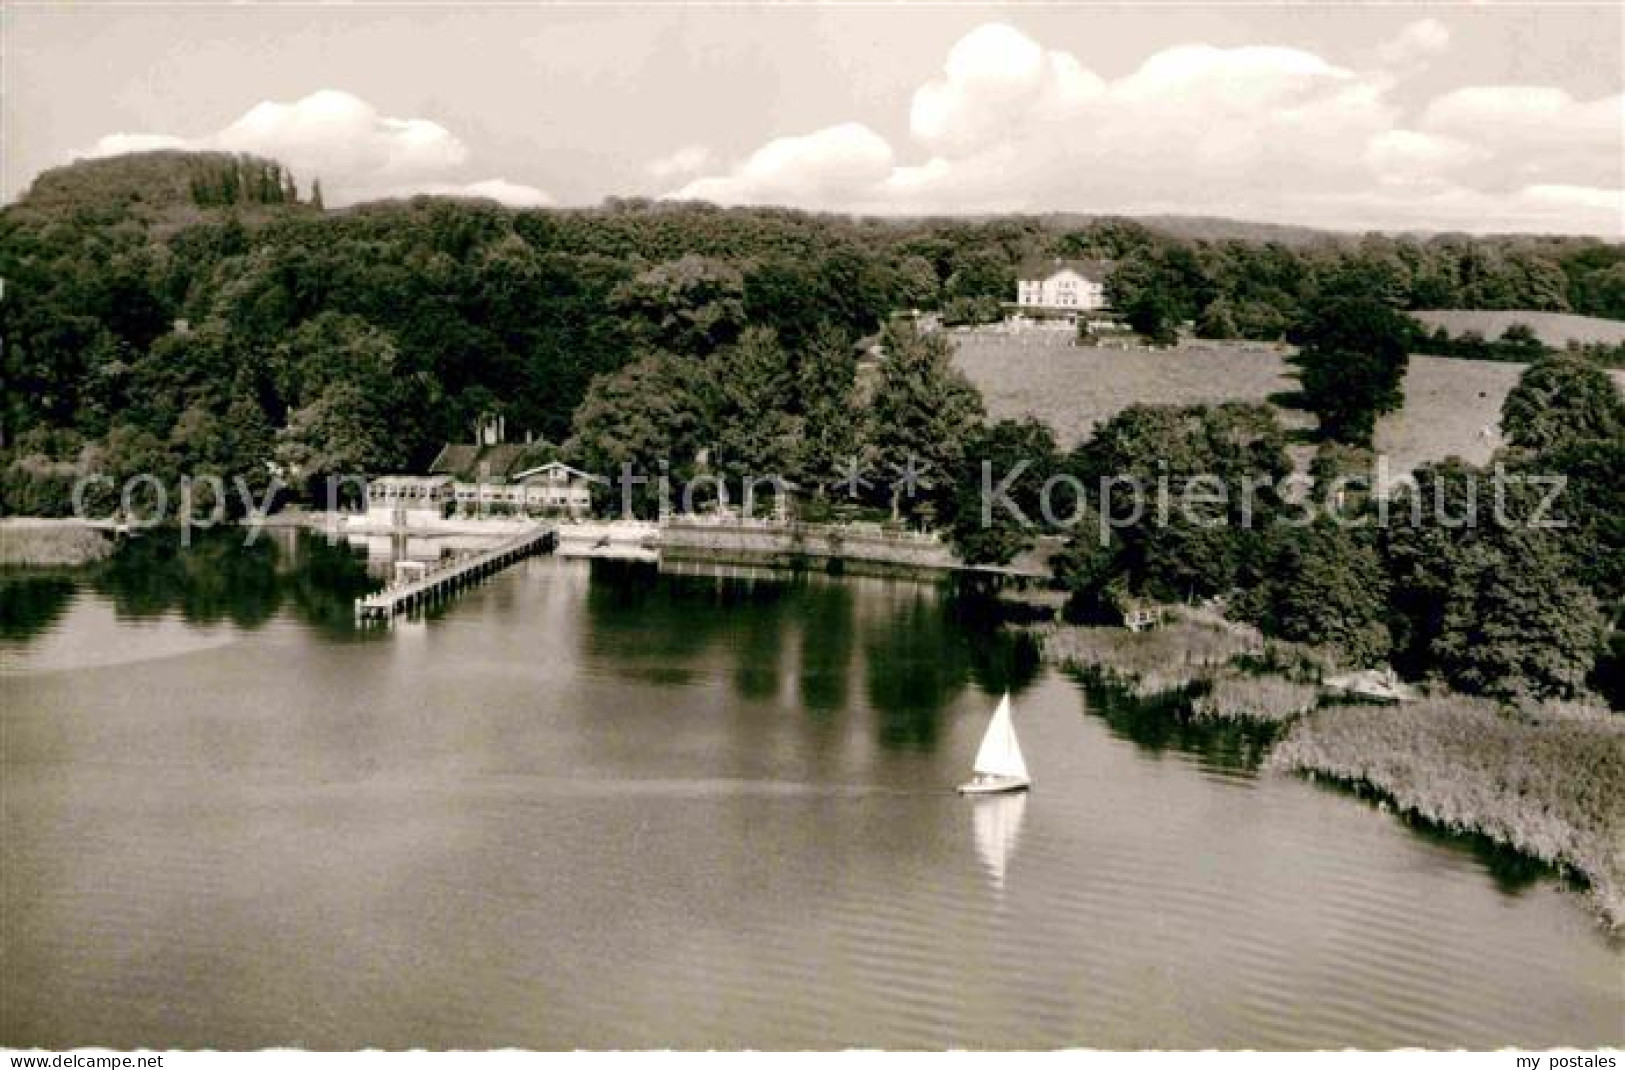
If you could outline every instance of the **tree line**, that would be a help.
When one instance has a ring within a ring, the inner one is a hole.
[[[1409,479],[1378,487],[1370,435],[1375,416],[1399,404],[1410,322],[1352,280],[1323,294],[1301,332],[1300,377],[1320,422],[1308,468],[1292,481],[1291,436],[1266,404],[1135,405],[1113,416],[1070,452],[1057,451],[1047,429],[1029,421],[998,423],[981,432],[975,455],[1005,474],[1025,465],[1008,496],[1027,518],[1065,518],[1048,529],[1066,540],[1051,562],[1075,620],[1115,622],[1137,602],[1211,601],[1272,637],[1331,649],[1350,665],[1391,664],[1411,678],[1432,678],[1464,692],[1513,701],[1568,699],[1596,691],[1625,708],[1625,488],[1625,397],[1594,355],[1578,351],[1545,355],[1529,366],[1504,402],[1501,423],[1506,445],[1483,467],[1453,458],[1420,467]],[[969,558],[1003,563],[1030,546],[1039,531],[1005,511],[992,526],[972,524],[964,511],[951,516],[953,538]],[[1160,516],[1145,508],[1144,489],[1162,486],[1178,501],[1203,481],[1227,493]],[[1075,497],[1042,511],[1041,489],[1062,475]]]
[[[9,513],[63,514],[78,475],[213,473],[263,489],[275,469],[297,492],[331,473],[370,474],[420,467],[482,414],[498,412],[592,471],[669,466],[676,480],[703,473],[735,487],[749,474],[781,474],[816,511],[856,510],[947,531],[970,561],[1008,562],[1032,533],[981,521],[981,462],[1026,458],[1029,481],[1064,470],[1089,487],[1110,472],[1190,480],[1201,474],[1287,473],[1286,436],[1267,407],[1129,408],[1064,457],[1047,429],[1029,421],[988,422],[978,393],[952,368],[947,340],[897,321],[878,336],[879,360],[859,355],[898,309],[939,309],[946,320],[985,318],[1013,293],[1015,265],[1030,255],[1111,258],[1111,300],[1148,332],[1192,320],[1211,333],[1296,341],[1303,403],[1319,420],[1315,486],[1324,488],[1365,455],[1377,417],[1396,406],[1418,330],[1403,311],[1419,307],[1515,307],[1625,316],[1625,248],[1581,239],[1316,237],[1301,242],[1183,239],[1131,221],[1023,217],[971,220],[864,220],[791,211],[627,202],[590,210],[508,210],[490,204],[426,198],[327,213],[269,163],[151,153],[51,173],[0,218],[4,396],[0,406],[0,502]],[[1115,526],[1106,542],[1074,533],[1056,571],[1081,613],[1104,611],[1126,597],[1221,598],[1274,635],[1341,646],[1356,661],[1387,659],[1486,694],[1566,695],[1597,678],[1597,651],[1620,606],[1620,398],[1594,361],[1580,354],[1542,357],[1508,400],[1506,463],[1561,472],[1575,488],[1573,530],[1538,542],[1493,524],[1464,539],[1443,528],[1473,472],[1454,462],[1421,470],[1421,521],[1400,536],[1319,526],[1191,524]]]

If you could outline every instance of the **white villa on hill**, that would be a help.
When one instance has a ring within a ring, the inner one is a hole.
[[[1102,310],[1107,307],[1105,281],[1112,268],[1110,261],[1054,258],[1029,261],[1018,266],[1016,308],[1023,313],[1062,314]]]

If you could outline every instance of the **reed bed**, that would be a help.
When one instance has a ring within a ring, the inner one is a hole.
[[[1263,721],[1278,724],[1287,722],[1311,712],[1319,703],[1322,691],[1318,686],[1278,676],[1259,676],[1227,672],[1212,678],[1205,690],[1193,696],[1190,703],[1190,714],[1194,719],[1215,721],[1226,720]]]
[[[1260,654],[1264,645],[1256,633],[1242,627],[1227,627],[1192,619],[1179,619],[1160,627],[1137,633],[1123,628],[1056,625],[1046,625],[1035,629],[1047,660],[1064,667],[1092,671],[1108,682],[1142,698],[1179,692],[1213,677],[1239,656]]]
[[[1323,659],[1317,651],[1265,640],[1255,627],[1226,619],[1214,610],[1170,606],[1166,624],[1138,634],[1123,628],[1052,625],[1037,628],[1046,659],[1065,668],[1087,672],[1109,685],[1141,699],[1176,696],[1184,698],[1183,712],[1198,720],[1250,720],[1277,724],[1310,711],[1319,701]]]
[[[1527,713],[1510,712],[1480,700],[1451,695],[1398,706],[1326,706],[1297,719],[1271,752],[1266,766],[1282,770],[1319,774],[1386,798],[1400,811],[1452,831],[1478,833],[1583,877],[1609,926],[1625,928],[1625,717],[1599,708],[1547,708]]]
[[[1480,835],[1583,879],[1607,926],[1625,929],[1625,716],[1600,707],[1554,706],[1519,712],[1466,696],[1444,695],[1396,705],[1322,704],[1323,652],[1263,643],[1249,627],[1206,619],[1201,612],[1181,610],[1163,627],[1137,634],[1121,628],[1050,625],[1036,628],[1046,659],[1142,702],[1155,703],[1183,722],[1268,724],[1280,733],[1263,760],[1266,769],[1319,775],[1385,800],[1402,814],[1452,832]]]
[[[90,564],[108,558],[115,550],[114,541],[98,529],[70,520],[63,521],[10,518],[0,521],[0,567],[60,567]]]

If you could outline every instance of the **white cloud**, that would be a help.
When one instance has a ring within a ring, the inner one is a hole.
[[[691,176],[702,172],[714,163],[711,151],[708,147],[696,144],[684,146],[663,157],[650,162],[647,166],[648,173],[655,179],[665,181]]]
[[[849,122],[803,136],[774,139],[733,168],[685,183],[674,195],[730,203],[774,203],[848,211],[907,213],[999,210],[1205,213],[1353,228],[1507,229],[1580,231],[1620,237],[1625,104],[1619,96],[1584,103],[1547,87],[1473,87],[1444,93],[1409,123],[1391,93],[1399,66],[1448,48],[1449,31],[1434,19],[1408,25],[1382,52],[1391,69],[1355,72],[1301,49],[1260,45],[1231,48],[1192,43],[1158,51],[1122,78],[1105,82],[1068,53],[1046,48],[1007,24],[974,29],[948,51],[941,73],[916,89],[908,119],[913,151],[894,148],[867,126]]]
[[[262,101],[214,137],[215,144],[226,149],[260,153],[285,160],[296,167],[316,166],[337,174],[407,176],[442,173],[466,163],[468,148],[445,127],[425,119],[399,119],[380,115],[372,105],[346,92],[323,89],[292,103]]]
[[[1477,86],[1453,90],[1430,103],[1420,117],[1419,128],[1481,145],[1496,157],[1490,172],[1506,181],[1527,182],[1625,185],[1625,93],[1586,102],[1577,101],[1561,88],[1531,86]]]
[[[132,133],[115,133],[100,138],[96,144],[86,155],[97,157],[170,149],[181,149],[188,146],[184,139],[167,135]]]
[[[1396,37],[1379,47],[1377,56],[1388,67],[1401,69],[1413,67],[1445,52],[1450,46],[1450,32],[1444,24],[1435,18],[1425,18],[1406,25]]]
[[[465,184],[433,183],[414,185],[391,191],[385,195],[402,196],[425,194],[441,196],[489,199],[510,207],[521,208],[549,207],[556,203],[552,197],[539,189],[500,178],[493,178]]]
[[[862,124],[846,123],[800,136],[777,138],[765,144],[728,175],[699,179],[686,185],[675,195],[681,199],[702,199],[722,204],[807,203],[839,203],[844,199],[862,195],[891,176],[894,162],[892,152],[885,140]]]
[[[1350,73],[1329,64],[1316,55],[1297,49],[1269,46],[1245,46],[1225,49],[1207,45],[1176,46],[1151,55],[1134,73],[1114,84],[1109,92],[1116,103],[1184,107],[1201,104],[1200,112],[1215,105],[1221,110],[1248,109],[1292,104],[1352,77]]]
[[[1101,80],[1067,53],[1048,51],[1010,26],[995,23],[976,28],[954,45],[947,57],[942,76],[921,86],[913,96],[909,127],[916,138],[938,151],[962,153],[980,147],[1007,132],[1012,125],[1072,110],[1099,95],[1103,88]]]
[[[1366,163],[1381,182],[1393,185],[1425,185],[1443,181],[1459,174],[1465,169],[1480,165],[1492,155],[1483,148],[1446,136],[1423,133],[1406,129],[1394,129],[1377,134],[1367,145],[1365,156]]]
[[[190,139],[161,134],[111,134],[99,140],[90,155],[106,155],[159,148],[210,149],[252,153],[276,159],[290,167],[304,183],[320,177],[328,205],[340,205],[380,197],[424,193],[487,197],[519,207],[553,203],[541,190],[495,178],[474,182],[457,182],[457,173],[465,168],[470,156],[467,146],[446,127],[424,118],[397,118],[382,114],[369,102],[343,91],[324,89],[292,102],[262,101],[216,134]]]

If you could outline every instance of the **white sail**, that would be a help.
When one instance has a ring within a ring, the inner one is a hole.
[[[976,774],[1017,778],[1024,781],[1029,779],[1028,772],[1013,725],[1009,695],[1006,693],[996,709],[974,761],[973,769]]]

